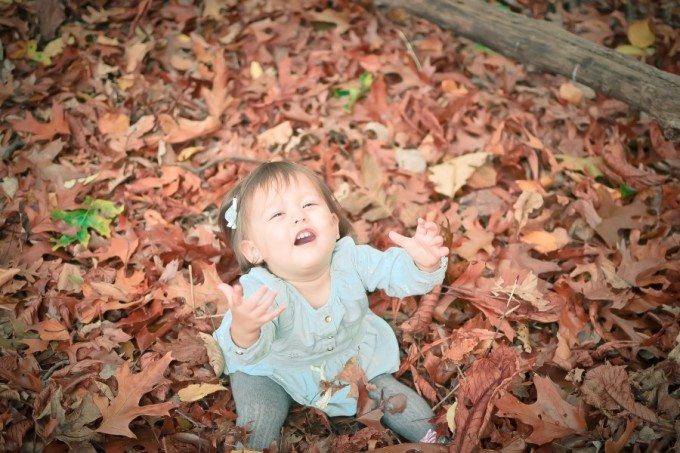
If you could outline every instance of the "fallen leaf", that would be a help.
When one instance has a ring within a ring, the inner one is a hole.
[[[654,34],[650,29],[648,20],[640,20],[630,23],[627,32],[627,37],[632,45],[638,48],[643,49],[654,44],[656,38]]]
[[[47,140],[51,139],[56,135],[62,134],[66,135],[70,134],[70,128],[66,120],[63,107],[55,100],[53,102],[49,122],[45,123],[38,122],[29,111],[25,119],[19,120],[9,120],[13,129],[19,132],[26,132],[31,134],[29,141],[34,142],[40,140]]]
[[[129,424],[136,418],[143,415],[152,416],[169,416],[169,410],[175,406],[173,402],[168,402],[139,406],[139,402],[143,395],[149,392],[163,380],[163,375],[172,359],[171,353],[167,353],[161,359],[149,364],[140,372],[134,374],[130,372],[130,365],[128,361],[120,365],[115,375],[118,386],[117,394],[110,402],[95,400],[102,415],[102,422],[96,430],[97,432],[136,438],[135,434],[129,429]]]
[[[644,420],[655,423],[659,422],[657,415],[650,409],[640,403],[636,402],[632,393],[629,378],[624,366],[617,366],[606,364],[598,366],[587,371],[581,390],[587,403],[602,410],[611,411],[619,411],[624,410]]]
[[[522,242],[532,245],[532,248],[541,253],[545,254],[562,248],[568,244],[571,239],[564,228],[558,227],[551,232],[540,230],[542,231],[533,231],[523,234],[521,238]]]
[[[569,82],[564,83],[560,85],[559,93],[560,97],[566,101],[572,104],[579,104],[583,98],[583,93],[580,88]]]
[[[510,381],[519,371],[519,358],[516,351],[509,347],[501,345],[494,349],[489,356],[476,360],[466,372],[465,377],[461,382],[456,399],[458,403],[454,419],[456,427],[453,441],[450,447],[452,452],[469,453],[478,448],[480,439],[492,412],[493,400],[494,396],[508,385]]]
[[[0,268],[0,287],[2,286],[9,281],[11,281],[15,275],[22,271],[18,268]]]
[[[225,360],[222,351],[217,342],[211,335],[202,332],[198,332],[200,337],[204,343],[210,364],[216,376],[220,376],[229,371],[225,369]]]
[[[518,223],[518,231],[523,228],[532,212],[542,207],[543,205],[543,197],[537,192],[531,190],[522,192],[513,206],[515,219]]]
[[[554,440],[576,433],[586,432],[587,428],[585,418],[585,411],[581,408],[567,403],[562,397],[556,386],[549,378],[535,375],[533,381],[536,388],[537,396],[536,402],[531,404],[523,404],[513,394],[507,393],[493,403],[499,409],[498,416],[515,418],[531,426],[533,430],[526,440],[528,442],[542,445]]]
[[[441,164],[429,167],[430,174],[427,178],[435,184],[435,190],[439,193],[453,198],[457,191],[466,183],[468,178],[474,173],[477,168],[485,164],[491,153],[483,152],[476,152],[467,154],[448,160]]]
[[[227,388],[221,385],[217,384],[199,383],[201,384],[192,384],[179,390],[177,393],[181,402],[193,402],[201,399],[208,395],[218,391],[227,390]]]
[[[262,144],[267,149],[277,145],[285,145],[291,139],[293,132],[292,126],[289,121],[285,121],[261,133],[257,136],[258,142]]]

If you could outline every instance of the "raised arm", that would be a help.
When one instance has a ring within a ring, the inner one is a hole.
[[[439,232],[439,227],[435,223],[418,218],[415,234],[411,237],[404,236],[394,231],[389,233],[390,239],[405,250],[411,257],[418,268],[426,272],[432,272],[440,267],[441,258],[449,254],[449,249],[443,245],[443,238]]]
[[[260,288],[248,298],[244,300],[243,295],[243,289],[240,284],[232,286],[223,283],[219,287],[227,298],[232,318],[230,333],[233,341],[238,347],[247,348],[256,343],[260,335],[261,327],[265,324],[279,316],[286,306],[280,306],[273,310],[269,310],[276,297],[276,293],[263,286]]]

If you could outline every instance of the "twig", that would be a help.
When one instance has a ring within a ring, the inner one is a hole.
[[[451,391],[440,400],[437,404],[433,406],[432,411],[436,411],[449,397],[453,395],[454,392],[458,389],[460,384],[456,382],[456,384]]]
[[[412,58],[419,72],[423,71],[422,70],[422,66],[412,45],[406,36],[401,30],[397,30],[406,47],[409,54]]]
[[[195,313],[195,309],[194,288],[192,267],[192,266],[193,265],[189,264],[189,268],[190,276],[189,274],[190,284],[190,294],[192,309],[192,313],[196,314]]]
[[[260,164],[266,162],[260,159],[252,158],[241,156],[225,156],[227,157],[222,157],[211,160],[200,166],[195,168],[187,164],[179,163],[169,164],[172,166],[177,166],[197,175],[200,174],[205,170],[224,161],[231,160],[229,161],[240,162],[253,163]]]
[[[486,353],[487,357],[489,353],[490,353],[498,335],[498,332],[502,323],[507,315],[515,311],[519,308],[520,304],[519,304],[511,309],[509,309],[509,305],[514,295],[518,281],[519,276],[516,276],[514,283],[508,298],[506,304],[504,311],[502,315],[499,319],[495,327],[494,331],[494,335],[489,345],[489,347]]]

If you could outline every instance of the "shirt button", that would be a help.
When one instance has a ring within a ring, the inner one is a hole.
[[[329,335],[328,334],[327,339],[332,339],[335,337],[333,335]]]
[[[327,351],[331,351],[334,350],[334,347],[330,346],[327,348]]]
[[[332,320],[331,316],[327,315],[324,319],[324,320],[326,323],[330,323]]]
[[[240,350],[236,350],[235,353],[238,355],[243,355],[244,353],[244,352]]]

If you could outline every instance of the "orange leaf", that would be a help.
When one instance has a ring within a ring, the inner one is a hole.
[[[534,380],[537,393],[537,401],[532,404],[523,404],[509,392],[493,403],[499,410],[498,416],[515,418],[533,427],[533,431],[525,441],[541,445],[577,432],[584,432],[587,428],[583,409],[572,405],[563,400],[554,383],[548,378],[535,375]]]
[[[120,366],[115,376],[118,384],[118,393],[106,407],[103,401],[95,400],[102,414],[103,420],[97,432],[136,438],[135,434],[129,429],[129,423],[138,416],[147,415],[167,416],[169,410],[176,405],[171,402],[167,402],[143,406],[139,406],[139,402],[142,396],[153,389],[163,378],[163,374],[172,360],[171,352],[169,352],[159,360],[151,364],[139,373],[133,375],[129,369],[129,361]]]
[[[19,120],[9,120],[13,129],[19,132],[27,132],[33,135],[28,142],[34,142],[40,140],[48,140],[59,134],[70,135],[70,128],[66,121],[63,107],[53,100],[53,103],[49,122],[43,123],[37,121],[29,111],[25,119]]]
[[[31,329],[38,331],[39,335],[42,340],[53,341],[51,340],[63,341],[67,341],[71,338],[65,326],[64,326],[58,321],[54,319],[48,319],[34,325]]]

